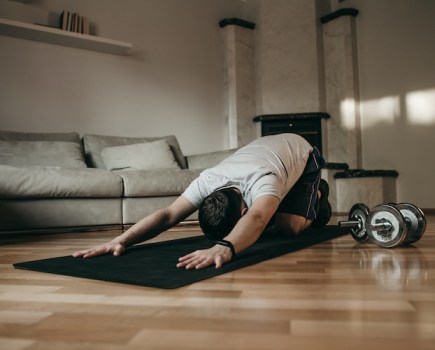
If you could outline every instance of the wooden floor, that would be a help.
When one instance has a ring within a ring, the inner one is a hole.
[[[435,216],[429,216],[427,232],[414,247],[404,247],[388,250],[370,244],[360,245],[347,236],[259,264],[175,290],[162,290],[68,277],[14,269],[11,264],[17,262],[66,255],[77,249],[106,241],[120,232],[100,232],[51,235],[3,242],[0,248],[0,349],[106,349],[264,349],[271,350],[288,349],[405,350],[435,349]],[[165,239],[198,234],[198,229],[188,227],[163,234]]]

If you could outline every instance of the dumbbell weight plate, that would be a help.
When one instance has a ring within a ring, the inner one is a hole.
[[[401,203],[394,206],[399,209],[402,214],[405,218],[408,224],[408,232],[407,236],[403,242],[403,244],[411,244],[417,242],[422,236],[426,228],[426,220],[423,212],[419,208],[412,204],[408,203]]]
[[[351,234],[353,238],[357,241],[361,243],[366,242],[369,238],[366,229],[366,225],[367,219],[369,212],[369,208],[365,205],[361,203],[356,203],[351,209],[349,213],[349,221],[358,221],[361,223],[356,227],[351,228]]]
[[[399,210],[390,205],[385,204],[383,205],[379,205],[373,208],[370,212],[367,219],[367,233],[370,239],[376,244],[385,248],[391,248],[400,245],[406,237],[408,232],[405,219]],[[388,223],[392,226],[388,229],[377,229],[379,230],[372,229],[372,226],[383,223]]]

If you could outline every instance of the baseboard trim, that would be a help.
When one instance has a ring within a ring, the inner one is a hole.
[[[421,209],[425,215],[435,215],[435,208],[421,208]]]

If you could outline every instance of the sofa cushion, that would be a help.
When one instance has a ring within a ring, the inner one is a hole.
[[[174,157],[174,155],[165,139],[150,142],[121,146],[103,148],[101,155],[107,170],[116,170],[127,169],[144,170],[167,169],[181,169]]]
[[[88,134],[83,136],[83,141],[85,153],[88,165],[95,168],[106,169],[104,162],[101,156],[101,152],[104,148],[118,146],[150,142],[165,139],[170,146],[175,158],[182,169],[187,167],[186,161],[175,136],[153,137],[127,137],[115,136],[93,135]]]
[[[179,197],[177,196],[166,196],[164,197],[144,197],[126,198],[122,200],[122,219],[124,225],[131,225],[137,222],[146,216],[151,214],[160,209],[168,207],[171,204]],[[189,216],[182,221],[193,220],[198,220],[198,211]],[[0,203],[1,206],[1,200]]]
[[[4,165],[0,165],[0,198],[56,198],[60,197],[75,198],[108,198],[121,197],[123,192],[122,180],[117,174],[97,169],[81,168],[39,167],[16,167]]]
[[[205,169],[213,167],[218,164],[226,158],[230,156],[235,153],[239,149],[230,149],[228,150],[224,150],[202,154],[193,155],[187,156],[188,169]]]
[[[171,196],[175,196],[180,195],[195,178],[199,176],[200,171],[195,171],[184,169],[180,169],[178,170],[164,170],[142,171],[131,170],[116,172],[122,177],[124,185],[124,197]]]
[[[110,227],[119,227],[122,223],[122,198],[59,198],[25,199],[22,198],[18,199],[10,199],[0,200],[0,233],[10,232],[25,231],[46,233],[63,232],[68,231],[71,229],[75,231],[97,226],[104,225]]]
[[[80,144],[73,142],[51,141],[6,141],[0,140],[0,164],[15,166],[53,166],[79,168],[87,168]]]

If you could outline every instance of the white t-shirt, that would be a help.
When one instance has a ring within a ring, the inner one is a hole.
[[[214,167],[203,171],[198,178],[191,183],[182,195],[198,209],[203,199],[216,190],[229,187],[236,187],[240,192],[249,209],[258,197],[265,195],[271,195],[277,197],[281,201],[303,173],[308,159],[313,148],[305,139],[298,135],[288,133],[262,137],[243,147]]]

